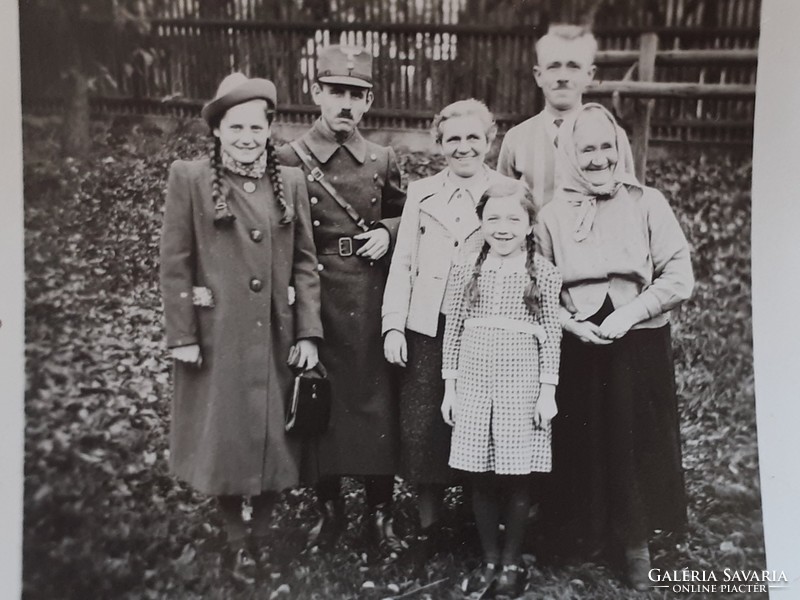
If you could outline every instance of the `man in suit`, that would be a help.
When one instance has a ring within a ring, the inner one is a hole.
[[[555,188],[555,162],[554,143],[560,124],[581,105],[584,92],[592,80],[596,71],[594,60],[598,45],[592,33],[583,27],[571,25],[554,25],[535,44],[537,63],[534,69],[534,77],[545,98],[545,107],[541,112],[509,130],[503,140],[498,160],[497,170],[504,175],[524,180],[532,192],[538,209],[552,199]],[[620,160],[633,172],[633,157],[626,137],[620,150]]]
[[[398,469],[399,451],[398,415],[390,366],[384,359],[381,329],[381,307],[389,262],[389,253],[396,235],[405,198],[394,150],[366,141],[357,126],[373,102],[372,55],[362,48],[336,45],[323,48],[317,59],[317,76],[311,90],[314,102],[320,107],[321,115],[303,136],[278,150],[282,164],[302,167],[306,174],[315,244],[318,256],[322,291],[322,319],[326,342],[320,347],[320,361],[326,367],[332,387],[332,412],[328,431],[310,445],[306,474],[315,482],[322,516],[312,532],[311,544],[331,545],[344,527],[346,516],[340,488],[342,475],[363,478],[366,490],[368,525],[373,544],[386,553],[399,552],[403,546],[393,531],[391,509],[394,476]]]

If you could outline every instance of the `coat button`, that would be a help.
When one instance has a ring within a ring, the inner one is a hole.
[[[314,220],[313,222],[313,226],[318,227],[320,225],[320,221],[318,220]]]
[[[317,266],[317,270],[320,271],[322,271],[324,269],[324,265],[320,263]]]
[[[256,186],[254,182],[248,181],[246,181],[243,185],[244,192],[245,191],[249,193],[253,193],[256,189]]]
[[[377,180],[379,176],[378,173],[374,173],[373,176],[373,180]]]
[[[423,224],[419,229],[421,235],[425,233],[425,227]]]
[[[260,292],[263,288],[263,283],[260,279],[256,278],[252,278],[249,283],[249,285],[250,289],[254,292]]]
[[[263,234],[260,230],[254,229],[253,228],[250,232],[250,237],[252,241],[257,243],[261,242],[263,238]]]
[[[316,205],[318,202],[318,198],[316,197],[311,197],[310,200],[311,205]]]
[[[454,244],[455,247],[458,247],[459,246],[459,242],[457,241],[455,241]]]
[[[377,159],[377,155],[373,153],[370,155],[370,159],[373,161],[376,161]]]
[[[378,198],[373,197],[372,199],[371,197],[370,203],[374,205],[375,203],[376,205],[377,199]]]
[[[309,174],[308,176],[307,174],[307,180],[310,182],[314,182],[315,180],[313,176],[314,175]]]

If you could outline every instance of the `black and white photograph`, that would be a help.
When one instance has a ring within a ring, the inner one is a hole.
[[[778,0],[21,0],[10,13],[12,78],[9,138],[11,196],[19,178],[20,202],[9,209],[0,256],[10,283],[0,305],[0,337],[8,356],[11,414],[0,454],[8,454],[9,520],[9,598],[44,599],[465,599],[800,598],[798,439],[797,259],[797,170],[800,95],[792,30],[800,26],[800,7]]]

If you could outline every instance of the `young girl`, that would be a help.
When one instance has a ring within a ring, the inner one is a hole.
[[[442,375],[446,385],[441,411],[445,421],[453,427],[449,465],[472,474],[473,506],[485,562],[466,583],[467,592],[485,590],[496,583],[497,595],[519,595],[524,585],[524,572],[520,564],[521,544],[530,506],[530,473],[551,471],[550,421],[556,413],[555,389],[558,382],[561,330],[558,314],[561,277],[555,268],[535,252],[532,230],[537,215],[529,189],[519,181],[507,179],[488,188],[476,207],[485,244],[475,260],[455,268],[453,284],[462,286],[464,293],[452,295],[453,303],[446,320]],[[498,525],[505,522],[505,537],[501,550]]]
[[[542,254],[557,266],[563,278],[561,319],[565,333],[562,350],[562,381],[558,399],[561,412],[553,433],[555,498],[548,519],[568,522],[559,537],[563,540],[582,538],[591,544],[613,544],[625,551],[628,581],[639,591],[650,589],[648,538],[653,529],[678,530],[686,524],[686,505],[682,474],[678,418],[670,344],[669,311],[690,296],[693,285],[689,248],[678,222],[662,193],[641,185],[621,167],[620,153],[622,134],[610,113],[599,104],[586,104],[559,128],[557,159],[560,187],[552,202],[543,208],[537,234]]]
[[[223,79],[215,97],[201,111],[213,134],[210,156],[196,161],[176,161],[170,169],[161,242],[161,285],[164,303],[167,343],[175,360],[169,464],[173,473],[203,493],[216,496],[236,577],[250,582],[256,566],[248,551],[248,532],[242,519],[242,497],[252,496],[254,534],[266,534],[275,493],[298,483],[297,446],[284,433],[284,407],[292,377],[288,359],[299,368],[312,368],[317,362],[317,342],[321,337],[319,281],[305,184],[301,170],[278,166],[269,136],[276,100],[275,86],[266,79],[249,79],[238,72]],[[290,284],[294,290],[294,302],[290,298]]]

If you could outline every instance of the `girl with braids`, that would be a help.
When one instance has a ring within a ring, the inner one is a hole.
[[[170,438],[170,466],[173,473],[203,493],[215,496],[227,538],[227,549],[236,579],[251,582],[256,568],[251,541],[269,531],[271,511],[277,492],[298,484],[298,446],[284,432],[284,406],[293,377],[291,367],[312,369],[317,363],[317,345],[323,334],[320,318],[320,290],[305,182],[300,169],[279,166],[269,136],[276,100],[275,85],[266,79],[250,79],[236,72],[223,80],[214,99],[203,107],[202,115],[213,132],[209,158],[192,161],[176,161],[170,169],[161,242],[161,287],[163,292],[167,342],[174,360],[174,392]],[[253,511],[250,532],[242,518],[242,500],[251,496]]]
[[[537,253],[532,232],[537,213],[529,189],[519,181],[505,178],[485,191],[476,207],[484,242],[476,258],[453,269],[452,286],[463,293],[453,293],[446,321],[442,370],[445,389],[441,412],[446,423],[453,427],[449,465],[471,475],[472,503],[485,561],[464,583],[465,592],[483,593],[492,587],[497,596],[520,596],[526,579],[521,562],[521,547],[531,501],[531,473],[551,471],[551,419],[556,415],[555,390],[558,380],[561,333],[559,318],[560,275],[554,266]],[[505,523],[505,536],[501,547],[499,523]]]

